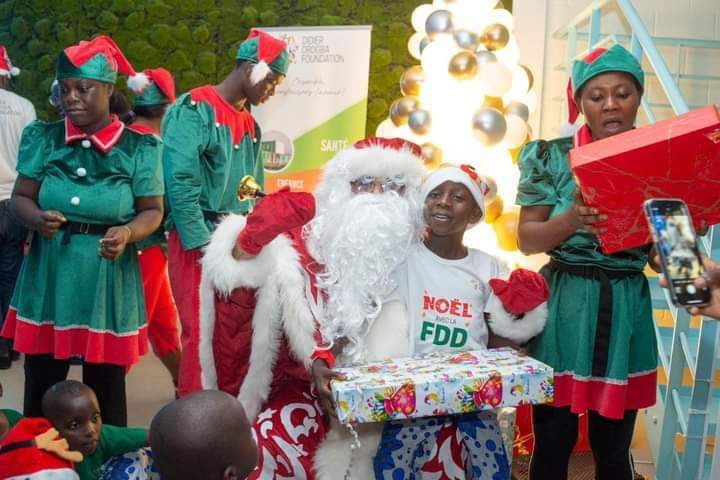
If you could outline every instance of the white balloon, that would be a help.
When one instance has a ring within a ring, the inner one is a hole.
[[[487,96],[502,97],[509,92],[512,86],[512,72],[507,66],[500,62],[495,62],[482,65],[478,74],[478,78]]]
[[[491,11],[488,16],[489,18],[489,23],[498,23],[503,25],[507,28],[509,32],[512,32],[514,28],[514,18],[512,14],[507,10],[503,8],[499,8]]]
[[[412,56],[417,59],[421,59],[420,44],[424,37],[425,39],[425,34],[422,32],[415,32],[410,38],[408,42],[408,50],[411,55]]]
[[[376,137],[391,138],[396,137],[397,128],[389,117],[381,122],[378,126],[376,130]]]
[[[506,104],[512,101],[521,101],[527,93],[529,88],[529,79],[525,70],[517,64],[513,64],[510,68],[512,76],[512,85],[510,89],[503,97]]]
[[[520,60],[520,52],[519,47],[516,39],[512,35],[507,45],[502,49],[493,51],[499,61],[504,63],[507,65],[511,65],[518,64]]]
[[[436,9],[433,5],[429,4],[420,4],[413,12],[411,18],[411,22],[414,29],[418,32],[425,34],[425,23],[429,14]]]
[[[509,149],[513,149],[517,148],[523,144],[527,138],[528,128],[526,122],[521,117],[514,115],[506,115],[505,118],[507,126],[505,137],[503,139],[502,144]]]
[[[421,59],[421,63],[427,78],[431,84],[435,80],[442,84],[449,77],[448,72],[448,65],[453,55],[460,50],[455,43],[451,35],[438,36],[438,37],[423,50]]]

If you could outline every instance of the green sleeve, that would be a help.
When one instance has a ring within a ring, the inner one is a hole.
[[[137,450],[148,445],[148,438],[147,431],[142,428],[136,428],[118,427],[111,425],[103,425],[101,433],[101,439],[103,454],[103,463],[113,457]]]
[[[522,206],[547,205],[554,205],[559,201],[555,185],[555,180],[551,170],[551,149],[547,142],[541,140],[529,143],[520,152],[519,161],[520,177],[517,190],[516,204]]]
[[[164,192],[162,165],[162,143],[153,137],[148,136],[140,140],[139,148],[136,154],[136,167],[132,187],[134,196],[139,197],[162,196]]]
[[[24,128],[21,138],[18,157],[17,168],[18,173],[24,177],[41,182],[45,174],[45,166],[48,135],[46,132],[45,124],[39,121],[35,121]]]
[[[21,413],[17,411],[10,409],[0,409],[0,411],[4,414],[8,421],[9,427],[12,428],[23,418]]]
[[[183,102],[170,108],[166,114],[162,126],[163,147],[162,162],[165,175],[166,191],[171,216],[185,250],[189,250],[200,247],[209,242],[210,233],[205,224],[199,200],[201,193],[201,158],[208,142],[206,125],[196,107]]]

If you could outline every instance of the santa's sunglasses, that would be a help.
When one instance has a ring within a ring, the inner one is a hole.
[[[390,191],[393,191],[397,193],[402,193],[406,185],[404,178],[401,176],[383,178],[367,175],[356,178],[350,182],[354,191],[360,193],[369,193],[376,190],[376,186],[380,187],[383,193]]]

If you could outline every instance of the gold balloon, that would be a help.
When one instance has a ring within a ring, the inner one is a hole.
[[[485,222],[489,224],[493,224],[498,218],[501,215],[504,208],[504,204],[502,199],[500,196],[496,196],[487,202],[486,200],[485,211]]]
[[[419,100],[413,96],[405,96],[396,100],[391,104],[390,111],[390,117],[393,123],[397,126],[401,126],[407,124],[409,115],[411,113],[419,108],[420,104]]]
[[[500,111],[501,113],[504,112],[504,103],[502,98],[500,97],[486,96],[484,100],[483,107],[487,107],[496,109]]]
[[[517,165],[518,161],[519,155],[524,145],[522,145],[514,149],[512,149],[508,152],[511,154],[512,161],[514,165]]]
[[[422,145],[422,157],[425,167],[430,170],[434,170],[438,168],[442,162],[442,151],[439,147],[429,142]]]
[[[400,81],[400,88],[403,95],[407,95],[418,96],[422,85],[425,80],[424,72],[420,64],[407,69],[402,75]]]
[[[510,33],[504,25],[497,23],[496,24],[492,24],[485,28],[481,36],[481,41],[489,51],[499,50],[507,46],[510,39]]]
[[[526,72],[528,79],[529,84],[528,89],[529,92],[532,88],[534,83],[534,78],[532,72],[528,67],[524,65],[520,65],[521,68]]]
[[[453,56],[448,67],[450,75],[459,80],[466,80],[474,77],[478,71],[478,63],[474,53],[467,51],[461,51]]]
[[[517,212],[508,212],[499,216],[492,225],[497,237],[499,247],[504,250],[512,252],[517,250],[518,235],[517,234],[519,223],[519,216]]]

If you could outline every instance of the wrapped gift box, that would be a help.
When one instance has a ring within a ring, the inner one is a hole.
[[[359,367],[336,369],[347,377],[342,381],[333,381],[331,385],[339,420],[343,423],[381,422],[391,420],[473,412],[481,410],[551,402],[553,398],[553,369],[533,358],[518,356],[511,348],[460,353],[433,353],[422,357],[390,360]]]
[[[716,107],[711,105],[673,118],[594,142],[570,151],[570,164],[586,205],[598,208],[610,218],[602,225],[609,230],[598,237],[603,253],[608,254],[650,243],[651,238],[642,207],[645,200],[653,198],[681,198],[688,204],[696,228],[703,219],[710,225],[720,223],[720,118]]]

